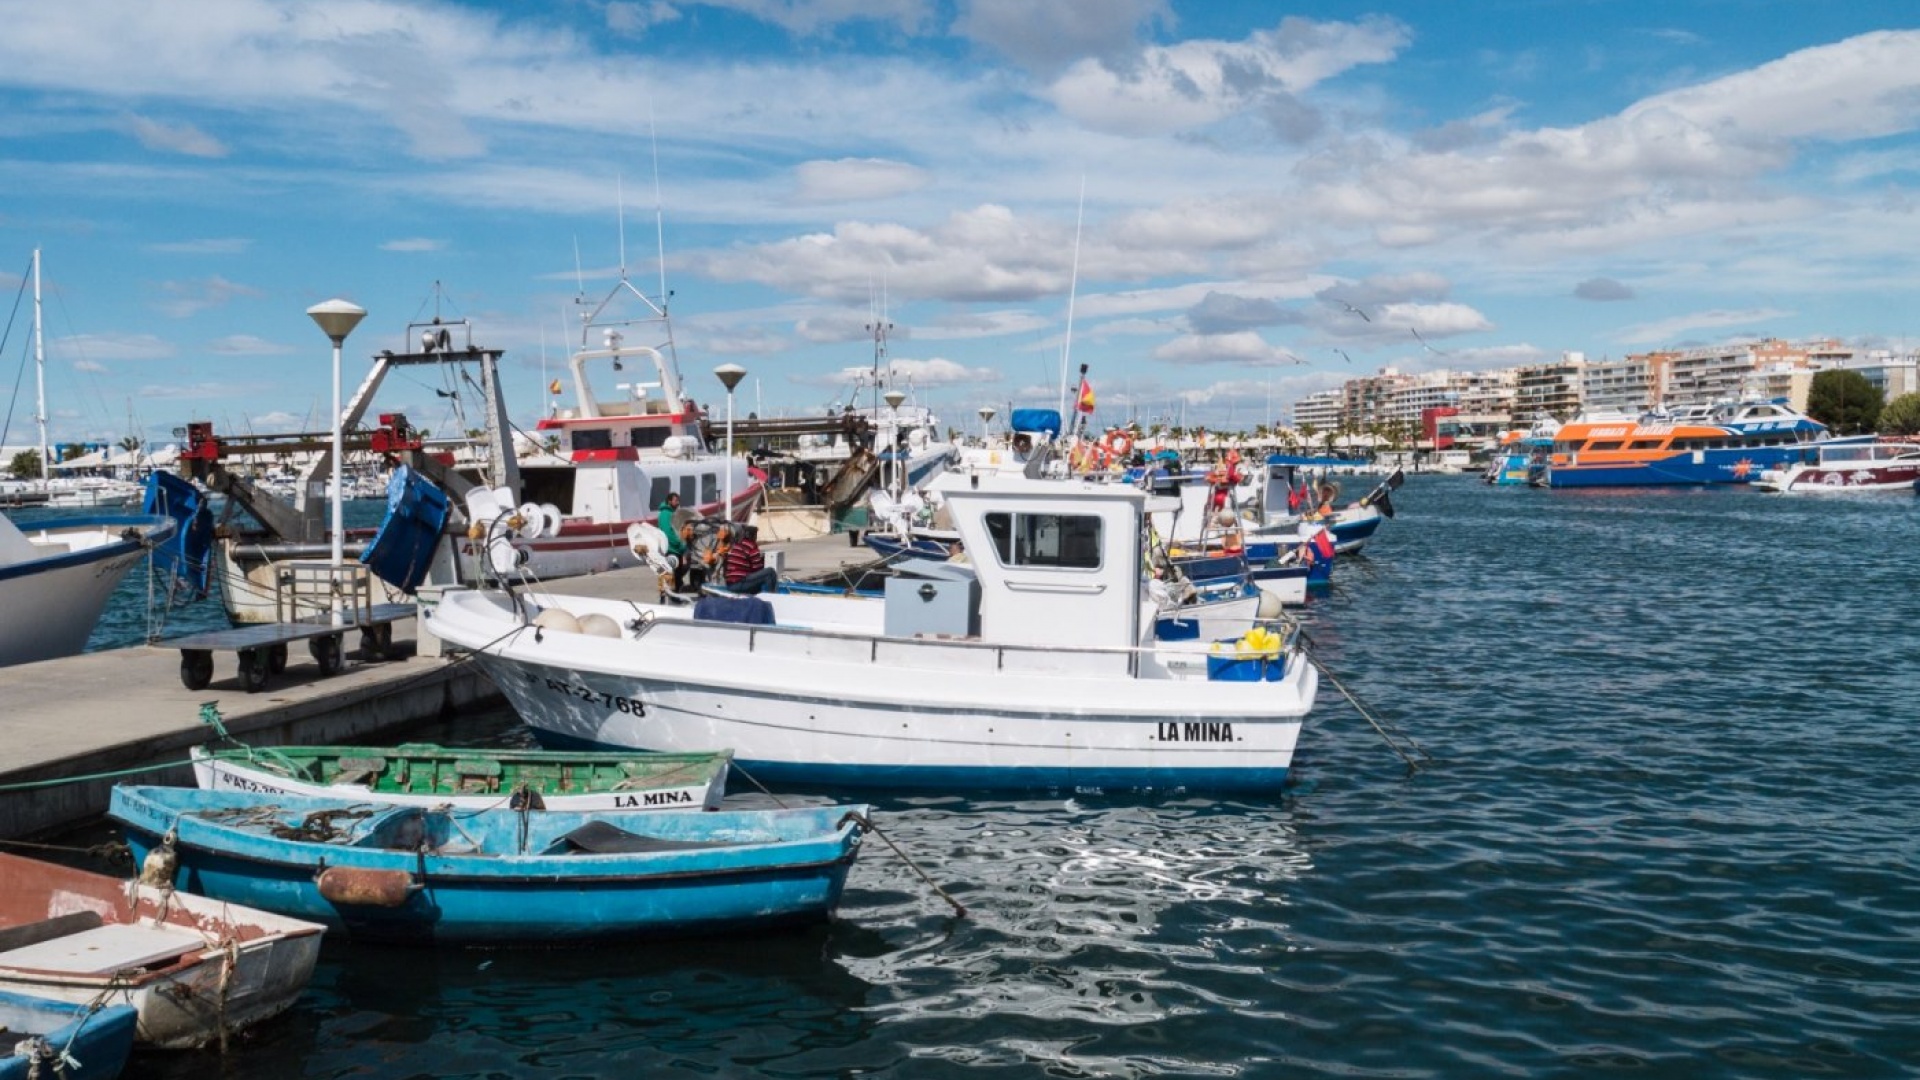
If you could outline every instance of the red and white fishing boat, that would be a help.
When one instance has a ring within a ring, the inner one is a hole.
[[[1920,440],[1907,437],[1865,435],[1833,439],[1818,443],[1811,460],[1795,462],[1782,467],[1765,470],[1753,485],[1759,489],[1784,493],[1841,493],[1912,492],[1920,478]]]

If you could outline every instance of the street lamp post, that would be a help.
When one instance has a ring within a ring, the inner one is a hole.
[[[723,466],[725,474],[725,500],[722,517],[726,520],[733,521],[733,467],[734,421],[734,398],[735,388],[748,372],[738,364],[725,364],[714,369],[714,374],[723,384],[727,393],[726,460]]]
[[[333,299],[309,308],[307,313],[332,342],[332,382],[333,398],[331,440],[331,481],[332,485],[330,571],[332,579],[332,621],[334,625],[343,624],[340,577],[343,564],[343,480],[342,473],[343,445],[341,391],[341,357],[344,340],[367,314],[364,309],[343,299]]]
[[[996,414],[997,410],[991,406],[983,406],[977,411],[983,423],[982,430],[982,446],[986,445],[989,440],[990,434],[989,426],[992,419]]]
[[[888,442],[887,450],[893,471],[893,487],[896,494],[904,494],[906,486],[906,471],[902,453],[900,449],[899,420],[898,416],[899,408],[905,399],[905,393],[897,389],[890,389],[882,396],[889,407]]]

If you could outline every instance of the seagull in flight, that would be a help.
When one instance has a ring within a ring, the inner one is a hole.
[[[1351,364],[1351,359],[1349,355],[1344,352],[1345,351],[1334,346],[1333,351],[1341,355],[1344,361]]]
[[[1420,335],[1417,329],[1410,327],[1409,329],[1425,350],[1436,355],[1448,355],[1445,351],[1437,349],[1426,342],[1424,338]]]
[[[1348,311],[1359,316],[1362,320],[1370,323],[1371,319],[1365,312],[1356,306],[1344,300],[1337,298],[1329,298],[1342,305]]]

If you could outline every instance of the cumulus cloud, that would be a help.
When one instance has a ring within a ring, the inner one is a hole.
[[[1603,277],[1597,277],[1580,282],[1574,287],[1573,294],[1576,298],[1594,301],[1620,301],[1632,299],[1636,296],[1630,287],[1614,279]]]
[[[1209,292],[1203,300],[1187,312],[1187,322],[1196,334],[1205,335],[1219,334],[1302,321],[1302,317],[1298,312],[1271,299],[1246,297],[1220,292]]]
[[[1167,0],[1106,0],[1100,3],[1038,2],[1031,0],[970,0],[964,4],[951,29],[957,35],[993,49],[1031,71],[1049,74],[1074,61],[1090,57],[1120,57],[1134,47],[1141,29],[1157,23],[1171,28],[1175,19]]]
[[[1412,41],[1408,27],[1390,17],[1368,16],[1356,22],[1322,22],[1289,16],[1273,30],[1256,32],[1243,41],[1193,40],[1148,48],[1122,65],[1092,58],[1073,65],[1048,88],[1047,97],[1064,113],[1093,129],[1120,134],[1162,134],[1202,127],[1248,109],[1257,109],[1281,95],[1295,95],[1359,65],[1389,61]]]
[[[866,300],[876,280],[884,280],[890,294],[907,299],[938,298],[961,302],[1025,301],[1065,293],[1071,280],[1071,234],[1057,222],[1023,220],[1004,206],[988,205],[953,214],[933,229],[921,230],[898,224],[842,222],[830,233],[814,233],[768,244],[691,255],[687,260],[701,273],[726,281],[750,281],[805,295],[849,301]]]
[[[142,145],[148,149],[207,158],[225,157],[229,151],[222,143],[190,123],[168,124],[130,113],[125,119],[127,128]]]
[[[1150,355],[1157,361],[1179,365],[1190,365],[1220,363],[1259,367],[1299,364],[1305,362],[1292,353],[1269,343],[1253,330],[1227,333],[1182,335],[1154,349]]]
[[[405,238],[386,241],[379,245],[380,250],[398,253],[430,253],[444,250],[448,244],[443,240],[424,238]]]
[[[847,159],[834,161],[809,161],[795,167],[796,199],[809,203],[877,200],[917,190],[930,182],[926,171],[909,164],[881,159]]]
[[[895,358],[888,361],[888,370],[896,383],[905,382],[919,389],[998,382],[1001,376],[997,370],[989,367],[972,368],[958,362],[943,358],[919,359]],[[872,366],[846,366],[818,380],[821,384],[840,385],[871,378]]]
[[[77,360],[70,367],[77,372],[93,374],[105,373],[110,370],[107,366],[90,360]]]
[[[700,0],[704,5],[732,10],[778,26],[796,35],[813,35],[848,22],[867,21],[893,25],[909,33],[917,32],[931,23],[932,0]]]

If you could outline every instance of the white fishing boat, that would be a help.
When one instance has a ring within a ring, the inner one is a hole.
[[[0,515],[0,667],[81,653],[114,590],[127,573],[146,557],[151,548],[172,536],[177,523],[165,516],[65,516],[18,522]]]
[[[347,428],[359,425],[384,378],[400,366],[478,367],[487,451],[479,479],[435,463],[402,419],[360,437],[374,451],[407,461],[450,495],[451,522],[416,545],[430,556],[417,567],[419,581],[394,583],[375,601],[402,601],[422,581],[438,584],[475,583],[508,573],[524,580],[548,580],[638,565],[631,529],[652,520],[669,492],[699,516],[747,520],[760,497],[765,477],[739,456],[713,450],[702,435],[703,410],[683,393],[665,311],[622,277],[615,290],[585,317],[581,344],[568,361],[574,404],[554,409],[537,424],[537,437],[553,452],[523,459],[515,451],[496,369],[501,351],[476,347],[467,322],[411,324],[406,341],[421,343],[415,352],[380,351],[367,378],[343,410]],[[322,514],[329,457],[324,451],[314,457],[298,490],[315,493],[282,510],[260,497],[248,505],[269,527],[269,536],[232,530],[219,549],[223,599],[234,624],[281,621],[287,608],[279,586],[286,563],[327,558],[331,546]],[[205,425],[189,425],[189,461],[212,461],[241,440],[211,440]],[[194,472],[217,490],[246,494],[250,486],[201,465]],[[654,344],[632,344],[625,339],[638,326],[661,336]],[[622,318],[615,301],[638,301],[642,317]],[[618,380],[618,393],[603,394],[594,384],[595,376]],[[348,556],[358,557],[371,534],[349,537]],[[472,388],[471,377],[453,385]]]
[[[938,789],[1047,788],[1278,790],[1284,783],[1304,718],[1314,702],[1318,677],[1293,638],[1237,619],[1205,623],[1192,641],[1163,641],[1153,634],[1159,610],[1144,563],[1147,492],[1120,484],[950,474],[937,484],[976,571],[971,580],[892,579],[881,600],[790,594],[734,599],[707,598],[692,607],[595,600],[550,592],[449,591],[430,615],[428,627],[446,643],[470,651],[541,740],[563,746],[679,750],[733,746],[737,769],[760,780]]]

